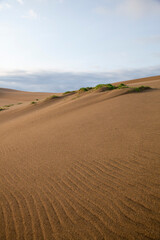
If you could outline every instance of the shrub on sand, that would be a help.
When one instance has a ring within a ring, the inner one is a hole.
[[[99,84],[94,87],[95,90],[96,88],[96,90],[106,86],[106,84]]]
[[[118,85],[117,88],[119,89],[126,88],[130,88],[128,86],[122,83]]]
[[[75,91],[67,91],[62,94],[64,95],[72,93],[75,93]]]
[[[116,86],[114,86],[111,84],[98,84],[97,87],[96,85],[94,89],[99,90],[97,89],[102,89],[104,91],[116,89]]]
[[[114,86],[111,84],[106,84],[107,90],[112,90],[116,89],[116,86]]]
[[[48,98],[50,99],[54,99],[59,98],[59,96],[55,95],[53,95]]]
[[[93,89],[93,87],[86,87],[86,88],[88,91]]]
[[[84,92],[88,91],[88,88],[83,88],[85,87],[81,88],[80,87],[79,92]]]
[[[6,108],[8,108],[12,106],[14,106],[14,104],[7,104],[9,105],[5,105],[4,108],[8,107]]]
[[[141,87],[136,87],[132,88],[132,92],[140,92],[151,89],[149,86],[139,86]]]

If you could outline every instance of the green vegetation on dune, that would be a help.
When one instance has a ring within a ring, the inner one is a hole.
[[[67,91],[62,94],[64,95],[74,93],[76,93],[76,91]]]
[[[115,87],[119,89],[126,88],[130,88],[128,86],[122,83],[117,86]]]
[[[120,84],[116,86],[117,85],[107,84],[99,84],[94,87],[83,87],[81,88],[77,91],[68,91],[64,93],[63,94],[63,95],[71,93],[83,93],[87,92],[91,90],[107,91],[109,91],[117,89],[124,89],[128,88],[130,90],[127,92],[141,92],[145,90],[151,89],[150,87],[146,86],[134,87],[130,87],[123,83]]]
[[[44,100],[51,100],[60,98],[61,97],[56,95],[52,95],[48,97]]]
[[[48,99],[52,99],[59,98],[59,96],[55,95],[50,96]]]
[[[80,88],[79,91],[84,92],[88,91],[88,89],[86,88]]]
[[[2,111],[6,109],[4,107],[0,107],[0,111]]]
[[[2,106],[4,107],[0,107],[0,111],[6,110],[10,107],[14,106],[14,104],[9,104],[7,105]]]
[[[116,86],[111,84],[99,84],[93,88],[96,90],[99,89],[103,89],[103,91],[105,91],[117,89],[123,89],[127,88],[132,90],[128,92],[143,92],[141,91],[152,89],[148,86],[132,87],[130,87],[122,83]]]
[[[93,89],[93,87],[86,87],[86,88],[88,91]]]
[[[141,87],[137,87],[131,88],[131,92],[143,92],[141,91],[152,89],[148,86],[139,86]]]
[[[0,107],[0,111],[6,110],[11,107],[15,105],[16,104],[6,104],[8,105],[4,105],[3,107]],[[21,103],[17,103],[17,105],[23,104]]]
[[[14,104],[9,104],[2,107],[7,108],[8,108],[12,106],[14,106]]]
[[[95,86],[94,89],[99,90],[97,89],[102,89],[103,87],[103,90],[107,90],[105,91],[110,90],[116,89],[116,87],[114,85],[110,84],[99,84]]]
[[[92,87],[84,87],[86,88],[83,87],[81,88],[77,91],[82,92],[86,92],[92,89]]]
[[[116,89],[116,86],[115,86],[111,84],[106,84],[107,91],[108,90],[112,90]]]
[[[106,84],[99,84],[95,86],[94,89],[99,89],[103,87],[105,87]]]

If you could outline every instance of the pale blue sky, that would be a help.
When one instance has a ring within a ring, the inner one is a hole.
[[[88,84],[93,85],[99,81],[116,81],[151,75],[160,74],[160,0],[74,0],[0,0],[0,87],[8,87],[26,90],[51,91],[61,91],[66,90],[68,86],[74,88]],[[90,77],[86,83],[88,75]]]

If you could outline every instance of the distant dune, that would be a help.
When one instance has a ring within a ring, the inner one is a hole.
[[[31,101],[33,101],[37,99],[42,99],[50,95],[49,93],[41,93],[27,92],[14,90],[10,89],[0,88],[0,106],[8,104],[16,104],[20,102],[27,103]]]
[[[103,92],[94,91],[83,93],[58,94],[62,97],[48,97],[55,94],[43,93],[30,93],[0,88],[0,107],[8,105],[7,110],[0,111],[0,240],[71,240],[94,240],[119,240],[123,239],[132,240],[160,240],[160,76],[149,78],[127,81],[128,86],[137,86],[144,85],[151,86],[151,90],[126,94],[127,89],[119,89]]]

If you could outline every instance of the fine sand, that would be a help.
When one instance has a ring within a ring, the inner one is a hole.
[[[68,240],[72,239],[77,240],[118,240],[124,239],[133,240],[148,239],[160,240],[160,76],[150,78],[131,81],[127,84],[136,86],[145,85],[152,87],[153,89],[138,93],[125,94],[125,90],[114,90],[110,92],[90,92],[79,94],[72,94],[52,99],[42,100],[53,94],[45,93],[29,93],[0,88],[0,106],[15,104],[0,112],[0,240]],[[41,99],[35,104],[29,103]]]

